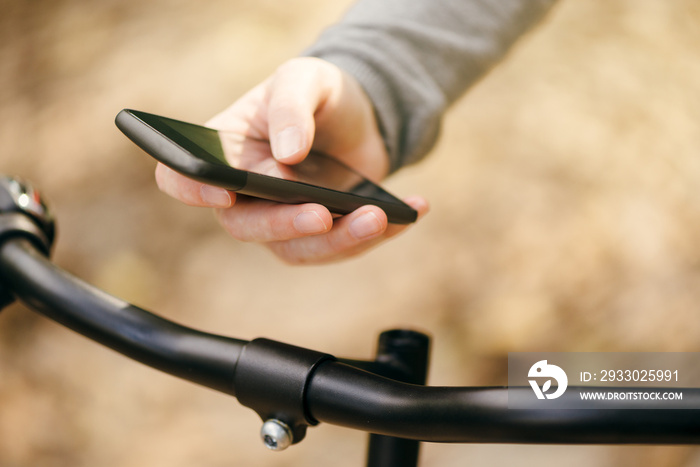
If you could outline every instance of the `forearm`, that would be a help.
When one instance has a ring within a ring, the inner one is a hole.
[[[511,45],[542,18],[556,0],[360,0],[339,23],[326,30],[305,54],[322,58],[339,66],[358,80],[374,104],[378,123],[391,159],[392,170],[418,160],[432,148],[438,135],[442,116],[450,105],[507,53]]]

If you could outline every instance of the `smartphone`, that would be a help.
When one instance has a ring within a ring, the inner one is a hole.
[[[249,196],[288,204],[317,203],[326,207],[333,213],[341,215],[349,213],[364,205],[374,205],[384,210],[390,223],[405,224],[415,222],[418,213],[409,206],[337,159],[318,152],[312,152],[300,164],[288,165],[277,162],[272,156],[267,141],[252,139],[233,132],[226,132],[139,111],[124,109],[116,116],[115,124],[131,140],[155,159],[187,177]]]

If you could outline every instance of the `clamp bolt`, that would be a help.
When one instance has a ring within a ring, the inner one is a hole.
[[[293,442],[293,435],[289,426],[280,420],[274,419],[268,419],[262,426],[260,433],[262,440],[267,448],[274,451],[281,451],[290,446]]]

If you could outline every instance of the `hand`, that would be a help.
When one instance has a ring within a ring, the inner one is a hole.
[[[284,164],[300,163],[312,148],[340,159],[374,181],[381,180],[389,171],[388,157],[376,123],[371,102],[355,80],[330,63],[315,58],[298,58],[285,63],[269,78],[243,96],[230,107],[207,122],[207,126],[236,133],[247,139],[269,141],[269,145],[241,145],[242,150],[266,151],[255,157],[271,157]],[[156,170],[156,180],[161,190],[186,204],[216,208],[219,223],[236,239],[263,243],[282,259],[293,264],[330,262],[359,254],[404,230],[408,226],[388,224],[385,213],[376,206],[364,206],[345,216],[334,218],[326,208],[317,204],[287,205],[240,195],[186,178],[163,165],[159,164]],[[404,200],[422,215],[428,211],[428,203],[421,197],[412,197]]]

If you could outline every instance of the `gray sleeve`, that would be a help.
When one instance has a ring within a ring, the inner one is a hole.
[[[442,115],[450,105],[497,62],[517,39],[541,19],[555,0],[359,0],[347,13],[342,20],[322,33],[317,42],[305,51],[305,55],[318,57],[336,64],[356,78],[373,101],[379,125],[390,155],[392,171],[418,160],[432,148],[438,136]]]

